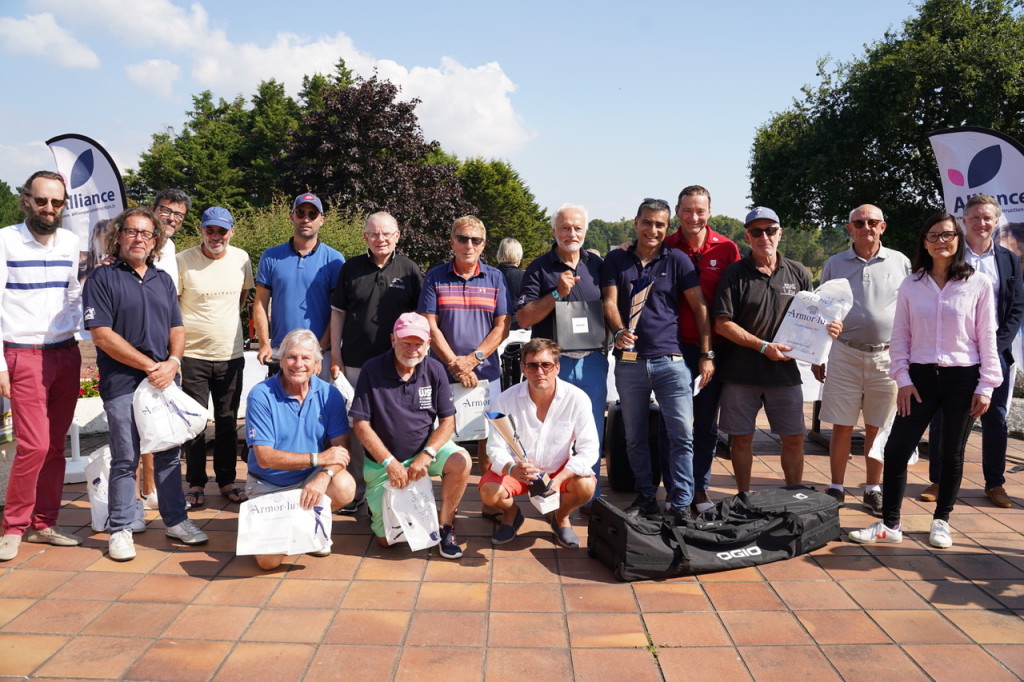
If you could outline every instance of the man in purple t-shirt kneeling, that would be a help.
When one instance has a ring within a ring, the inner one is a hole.
[[[442,499],[439,517],[441,528],[440,554],[445,558],[456,559],[463,555],[454,531],[454,515],[467,486],[471,463],[468,453],[451,440],[454,431],[455,409],[445,368],[437,359],[427,356],[431,340],[430,326],[424,317],[416,313],[405,313],[396,321],[391,338],[393,349],[364,363],[359,377],[350,413],[353,418],[353,431],[365,449],[364,472],[367,505],[371,513],[371,526],[380,543],[386,545],[385,530],[381,513],[385,482],[389,481],[394,488],[402,488],[424,476],[442,476]]]

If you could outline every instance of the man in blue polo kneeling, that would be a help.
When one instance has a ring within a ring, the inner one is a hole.
[[[395,323],[391,337],[393,349],[364,363],[358,380],[352,405],[353,431],[365,448],[364,473],[367,503],[371,513],[371,526],[381,545],[387,545],[381,513],[385,482],[389,481],[394,488],[401,489],[424,476],[442,476],[442,501],[438,516],[441,526],[439,552],[445,558],[456,559],[463,555],[454,531],[454,515],[465,491],[469,476],[471,461],[467,452],[452,441],[456,412],[445,368],[438,360],[427,355],[430,348],[431,332],[427,319],[416,313],[404,313]]]

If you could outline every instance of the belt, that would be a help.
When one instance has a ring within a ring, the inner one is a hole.
[[[844,344],[851,348],[865,352],[881,352],[890,348],[890,344],[887,343],[883,344],[861,344],[849,342],[850,341],[841,340],[843,344]]]
[[[580,359],[584,358],[588,356],[595,351],[562,351],[561,355],[574,359]]]
[[[64,341],[46,344],[31,344],[8,342],[4,342],[4,347],[10,349],[46,350],[51,350],[75,347],[79,344],[75,338],[70,338]]]

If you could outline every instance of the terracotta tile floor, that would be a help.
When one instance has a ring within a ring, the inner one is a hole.
[[[962,493],[952,520],[955,546],[944,551],[926,545],[931,506],[907,498],[904,522],[911,532],[900,545],[864,547],[841,542],[787,562],[694,578],[623,584],[582,550],[557,549],[545,524],[532,512],[517,541],[496,549],[489,544],[490,523],[479,520],[476,488],[469,489],[457,522],[466,554],[456,562],[399,547],[382,551],[371,538],[366,517],[334,517],[334,553],[327,558],[296,557],[274,572],[259,572],[250,558],[233,556],[236,510],[209,485],[205,505],[190,516],[211,535],[210,545],[193,550],[165,539],[156,512],[147,512],[150,531],[137,537],[139,559],[121,565],[105,558],[106,535],[89,530],[84,485],[67,485],[61,520],[87,541],[79,549],[23,544],[19,558],[0,565],[0,676],[40,679],[201,680],[395,679],[400,680],[610,680],[870,679],[1020,679],[1024,669],[1024,473],[1009,473],[1007,490],[1018,506],[1009,510],[993,509],[981,492],[980,436],[970,439]],[[779,483],[778,442],[763,429],[756,440],[755,485]],[[822,446],[807,441],[805,481],[813,486],[828,484],[828,459]],[[840,517],[846,531],[871,522],[854,493]],[[731,492],[730,462],[718,458],[713,471],[713,492],[717,498]],[[914,496],[926,484],[926,461],[912,467],[907,491]],[[847,481],[863,484],[863,459],[850,461]],[[1011,440],[1010,468],[1024,461],[1024,442]],[[625,506],[633,496],[605,488],[611,502]],[[586,539],[586,519],[578,517],[575,529]]]

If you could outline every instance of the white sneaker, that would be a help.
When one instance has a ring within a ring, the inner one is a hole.
[[[934,519],[931,524],[929,539],[929,543],[934,547],[939,548],[947,548],[953,545],[950,527],[946,521]]]
[[[889,528],[881,521],[877,521],[865,529],[849,532],[848,537],[851,541],[864,544],[883,543],[900,543],[904,537],[901,528]]]
[[[16,558],[20,544],[22,540],[22,536],[11,534],[5,534],[0,539],[0,561],[8,561]]]
[[[142,498],[143,508],[147,510],[158,510],[158,499],[156,490],[148,495],[143,495]]]
[[[195,545],[207,543],[209,539],[207,535],[202,531],[188,518],[178,524],[170,527],[165,530],[165,536],[175,538],[187,545]]]
[[[134,559],[136,556],[131,528],[111,533],[108,544],[108,555],[112,560],[119,561],[128,561]]]
[[[130,530],[134,533],[138,533],[145,532],[147,529],[146,523],[144,519],[134,519],[130,525]]]

